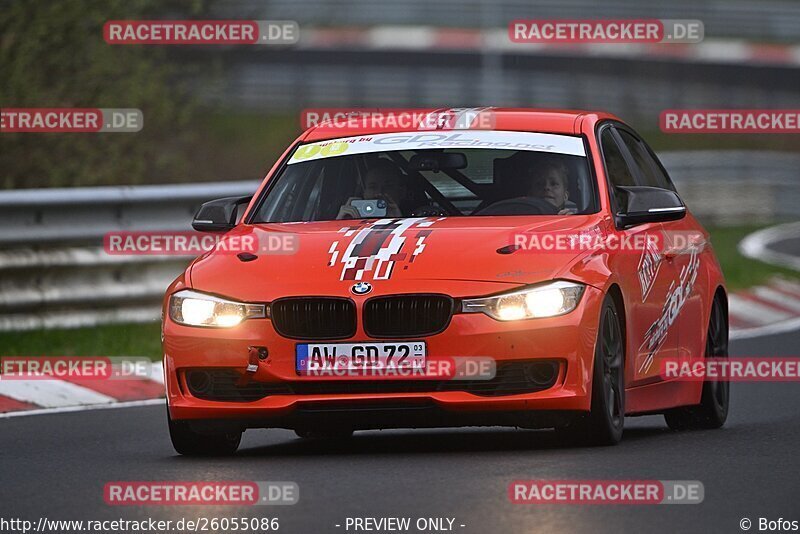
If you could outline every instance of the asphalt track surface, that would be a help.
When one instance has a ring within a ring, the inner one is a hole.
[[[796,257],[800,257],[800,236],[784,239],[770,244],[767,248]]]
[[[278,516],[282,533],[349,532],[344,528],[346,517],[455,517],[455,533],[554,532],[740,532],[739,521],[746,516],[754,522],[753,531],[758,531],[758,517],[800,520],[800,383],[740,383],[732,385],[732,408],[728,424],[721,430],[678,433],[668,431],[661,417],[628,418],[623,442],[616,447],[598,448],[567,447],[557,441],[553,432],[492,429],[380,431],[358,433],[345,443],[303,441],[283,429],[246,431],[240,451],[234,457],[203,459],[181,457],[174,454],[167,434],[164,407],[156,406],[21,417],[0,420],[0,518],[47,519],[116,519]],[[106,481],[138,481],[252,480],[293,481],[300,485],[300,501],[294,506],[246,507],[123,507],[106,505],[102,495]],[[705,486],[705,502],[692,505],[519,505],[510,503],[506,489],[514,479],[617,479],[700,480]],[[776,336],[738,341],[730,347],[733,356],[796,356],[800,332]]]

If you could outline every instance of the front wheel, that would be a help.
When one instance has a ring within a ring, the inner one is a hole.
[[[624,426],[625,403],[624,384],[625,341],[623,336],[620,318],[615,304],[611,296],[606,296],[602,308],[594,361],[591,410],[589,414],[575,419],[567,426],[557,429],[558,433],[571,440],[590,445],[615,445],[621,440]]]
[[[207,435],[194,432],[186,421],[176,421],[171,418],[167,409],[168,426],[171,440],[175,451],[182,455],[191,456],[220,456],[233,454],[238,448],[241,440],[242,432],[231,432],[223,434],[217,434]]]
[[[722,427],[727,419],[729,408],[730,386],[729,381],[716,379],[706,379],[703,384],[701,402],[698,406],[681,407],[670,410],[665,413],[665,419],[668,426],[674,430],[701,429],[714,429]],[[712,305],[711,316],[709,322],[705,352],[706,358],[712,357],[716,359],[728,358],[728,322],[725,307],[720,297],[716,297]]]

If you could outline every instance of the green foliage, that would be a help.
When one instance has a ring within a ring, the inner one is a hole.
[[[28,0],[0,0],[0,104],[4,107],[52,107],[139,108],[144,114],[144,129],[137,133],[3,133],[0,142],[0,188],[91,185],[113,183],[133,184],[156,181],[184,172],[192,139],[191,119],[194,107],[184,88],[175,80],[188,79],[191,67],[169,60],[164,47],[109,45],[103,40],[103,25],[107,20],[162,18],[180,13],[179,18],[202,14],[204,3],[148,0],[33,1]]]

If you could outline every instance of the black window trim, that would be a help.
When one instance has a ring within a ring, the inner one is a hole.
[[[614,133],[631,157],[635,164],[635,159],[628,148],[626,143],[619,134],[617,130],[622,130],[630,135],[643,146],[645,150],[656,164],[658,168],[664,175],[671,190],[677,194],[677,191],[671,178],[661,162],[655,153],[646,141],[634,130],[630,127],[621,123],[623,127],[621,128],[615,128]],[[637,164],[636,168],[642,171]],[[640,176],[636,178],[642,178]]]
[[[587,207],[587,211],[579,214],[586,215],[598,214],[601,210],[601,206],[597,171],[592,163],[593,161],[592,147],[587,136],[583,134],[579,134],[582,140],[584,145],[585,158],[586,158],[592,190],[592,204],[591,208]],[[602,151],[600,151],[601,157],[602,160]]]
[[[608,197],[612,213],[612,217],[616,220],[616,216],[619,211],[619,206],[614,191],[614,186],[612,182],[607,163],[607,158],[603,148],[603,141],[602,137],[607,129],[609,131],[612,139],[621,153],[626,164],[633,175],[635,181],[641,178],[633,171],[639,167],[631,164],[631,157],[627,150],[627,147],[620,146],[621,141],[616,134],[615,129],[615,125],[622,124],[617,121],[606,120],[599,123],[596,129],[595,135],[601,159],[603,164]]]
[[[624,130],[631,135],[637,140],[641,142],[664,173],[668,181],[674,188],[674,184],[662,164],[648,144],[628,125],[619,121],[613,120],[605,120],[598,123],[595,129],[595,135],[597,142],[598,148],[604,168],[606,179],[606,183],[610,205],[612,209],[612,217],[615,222],[615,226],[618,230],[622,229],[617,224],[618,205],[613,190],[614,186],[611,182],[611,178],[609,174],[605,156],[602,145],[602,136],[606,129],[610,129],[611,135],[633,175],[634,180],[639,183],[644,183],[642,171],[636,163],[626,144],[616,129]],[[680,196],[675,188],[671,190],[680,198]]]
[[[261,191],[252,208],[248,214],[247,219],[244,223],[249,225],[254,224],[260,224],[253,222],[254,218],[260,211],[265,200],[269,193],[276,185],[278,181],[277,179],[284,171],[299,146],[304,144],[302,140],[297,140],[290,148],[286,156],[272,174],[265,176],[263,180],[268,180],[265,186]]]

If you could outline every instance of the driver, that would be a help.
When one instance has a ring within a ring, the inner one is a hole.
[[[554,159],[545,159],[540,163],[528,167],[527,174],[531,179],[526,196],[536,197],[547,201],[556,208],[558,215],[568,215],[577,213],[576,208],[566,205],[569,199],[568,184],[568,169],[564,162]]]
[[[406,188],[405,177],[399,167],[386,159],[379,159],[371,165],[364,178],[363,191],[363,199],[370,200],[384,200],[387,205],[386,217],[402,217],[403,213],[400,206],[404,203],[408,193]],[[357,197],[350,197],[340,209],[337,215],[337,219],[352,218],[362,218],[357,209],[350,203],[354,200],[361,200]]]

